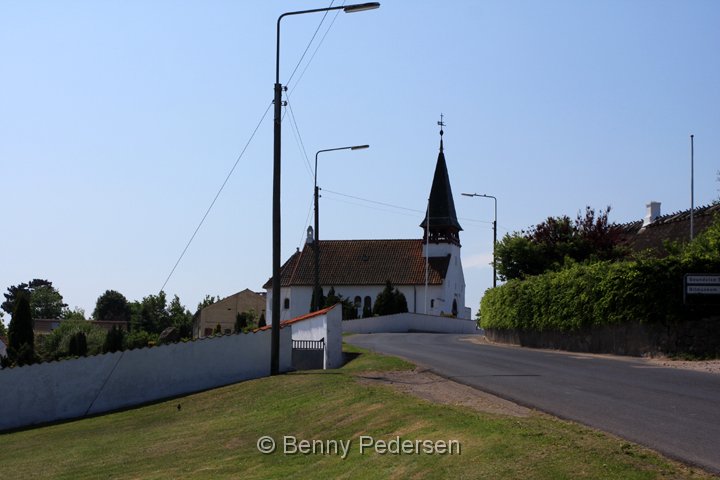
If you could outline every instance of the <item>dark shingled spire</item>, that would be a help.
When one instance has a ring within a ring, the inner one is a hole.
[[[440,148],[433,180],[429,201],[429,229],[430,241],[436,243],[445,242],[459,245],[459,233],[462,229],[457,219],[452,192],[443,149],[443,143],[442,136],[444,132],[441,130]],[[425,232],[427,219],[427,210],[426,215],[420,226]],[[440,123],[442,127],[442,121]]]

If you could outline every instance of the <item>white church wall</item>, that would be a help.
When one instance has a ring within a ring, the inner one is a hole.
[[[297,317],[309,313],[312,299],[312,287],[308,286],[296,286],[292,287],[282,287],[280,291],[280,321],[286,321]],[[268,325],[271,323],[272,315],[272,288],[268,288],[266,298],[266,321]],[[286,298],[289,302],[289,309],[284,308]]]
[[[443,295],[446,300],[444,313],[452,313],[452,302],[454,298],[457,303],[457,317],[470,319],[470,311],[465,305],[465,282],[459,248],[452,256],[449,263],[445,282]]]
[[[393,315],[353,320],[342,322],[343,333],[396,333],[419,332],[441,333],[474,334],[479,332],[476,327],[477,323],[473,320],[412,313],[402,313]]]

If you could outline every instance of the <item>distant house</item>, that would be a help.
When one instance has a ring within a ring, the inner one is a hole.
[[[202,309],[195,318],[193,335],[196,339],[212,335],[219,324],[222,333],[231,333],[234,328],[237,316],[240,313],[247,312],[253,310],[256,314],[258,318],[265,312],[266,304],[265,294],[259,293],[246,289],[221,300]]]
[[[666,215],[661,215],[661,203],[653,201],[646,205],[647,211],[644,219],[624,224],[620,226],[622,230],[622,242],[635,252],[651,250],[662,257],[668,253],[663,245],[667,242],[690,242],[690,209]],[[693,213],[693,223],[694,235],[697,236],[709,227],[715,217],[720,214],[720,203],[696,208]]]
[[[375,300],[389,281],[405,296],[409,312],[424,313],[431,315],[451,315],[461,318],[470,318],[470,308],[465,306],[465,283],[460,254],[461,248],[459,233],[462,229],[457,218],[443,147],[442,135],[426,214],[421,223],[424,238],[412,239],[361,240],[315,240],[312,229],[308,227],[308,239],[302,250],[298,249],[282,266],[280,277],[280,320],[284,321],[307,314],[311,309],[315,275],[315,241],[319,246],[319,282],[325,296],[333,288],[337,294],[354,303],[358,316],[365,310],[373,308]],[[272,311],[272,278],[263,286],[267,291],[267,310],[269,319]]]

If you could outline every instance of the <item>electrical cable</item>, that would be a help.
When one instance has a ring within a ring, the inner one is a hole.
[[[191,244],[220,195],[243,156],[248,147],[273,104],[271,101],[249,138],[226,177],[198,225],[169,274],[160,290],[162,292]]]

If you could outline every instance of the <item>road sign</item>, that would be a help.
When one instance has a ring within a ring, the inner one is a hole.
[[[713,304],[720,303],[720,274],[686,274],[684,277],[684,303],[703,304]]]

